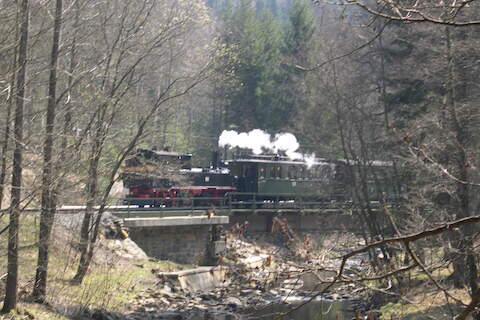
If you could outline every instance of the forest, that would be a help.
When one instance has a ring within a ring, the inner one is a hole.
[[[194,154],[198,166],[207,165],[212,151],[218,149],[220,135],[225,129],[244,133],[258,128],[270,134],[291,133],[297,137],[302,153],[365,164],[355,168],[353,184],[356,218],[361,226],[364,246],[343,256],[345,260],[358,253],[383,251],[381,258],[370,254],[371,273],[344,276],[342,264],[334,281],[358,283],[379,287],[394,282],[389,294],[408,301],[411,272],[422,275],[430,290],[455,306],[446,319],[480,319],[479,252],[480,121],[479,104],[480,40],[480,8],[476,0],[414,1],[364,0],[161,0],[119,1],[93,0],[0,0],[0,212],[6,222],[2,227],[2,255],[6,258],[3,313],[16,310],[19,298],[19,233],[26,208],[40,208],[36,245],[37,262],[31,298],[38,303],[48,303],[47,281],[53,223],[58,206],[75,204],[87,207],[78,239],[79,258],[72,282],[82,284],[91,264],[103,214],[117,182],[124,161],[137,147],[165,149]],[[381,185],[367,189],[371,161],[392,162],[390,182],[402,199],[394,211],[386,204],[379,213],[368,205],[384,193]]]

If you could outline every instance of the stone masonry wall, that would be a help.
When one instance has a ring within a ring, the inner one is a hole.
[[[157,259],[174,261],[179,263],[192,264],[197,264],[201,263],[204,257],[209,235],[211,225],[194,225],[190,226],[179,226],[157,227],[131,228],[129,232],[131,239],[149,256]]]
[[[271,219],[275,216],[283,220],[287,220],[292,229],[297,232],[321,232],[344,231],[357,232],[361,229],[354,217],[350,215],[334,213],[326,214],[305,214],[291,213],[278,215],[270,214],[248,213],[250,214],[235,214],[230,216],[229,228],[236,224],[242,224],[246,221],[248,221],[249,225],[246,233],[255,232],[268,232],[271,227]]]

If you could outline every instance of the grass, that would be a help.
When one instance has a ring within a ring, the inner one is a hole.
[[[55,319],[69,319],[70,316],[88,309],[101,309],[112,312],[123,312],[128,308],[129,302],[153,285],[156,280],[152,270],[172,271],[188,267],[165,261],[127,261],[102,245],[98,245],[95,254],[95,258],[85,279],[81,285],[73,285],[71,281],[78,265],[79,254],[75,247],[78,236],[78,232],[66,230],[62,228],[55,228],[50,251],[49,274],[47,289],[47,301],[49,305],[41,305],[28,302],[28,297],[32,290],[37,256],[36,244],[38,232],[38,216],[21,216],[19,262],[19,306],[17,312],[1,316],[0,319],[27,319],[33,317],[40,320]],[[4,233],[0,237],[0,273],[5,275],[7,266],[6,251],[8,235]],[[0,229],[8,223],[7,218],[0,218]],[[4,283],[0,283],[0,294],[4,295]]]
[[[409,290],[402,295],[407,299],[396,302],[390,302],[383,305],[380,309],[382,313],[382,319],[421,320],[429,320],[433,319],[440,320],[448,320],[453,319],[454,315],[458,314],[460,310],[459,306],[452,298],[447,296],[435,286],[431,283],[429,278],[422,273],[412,271],[408,286]],[[470,301],[469,295],[467,289],[457,289],[449,288],[445,281],[441,284],[448,289],[448,294],[466,303]],[[434,272],[433,277],[438,280],[444,279],[453,272],[448,267]]]
[[[434,319],[441,320],[452,319],[460,310],[459,305],[450,297],[448,297],[433,284],[428,275],[419,269],[415,269],[408,272],[403,275],[402,296],[406,299],[395,302],[388,302],[381,307],[382,319],[413,320],[429,320]],[[470,302],[470,297],[466,288],[462,289],[456,289],[452,288],[452,284],[447,280],[453,272],[452,265],[445,262],[443,258],[444,254],[443,248],[439,247],[431,247],[423,250],[423,257],[426,265],[431,266],[435,265],[437,268],[431,272],[432,277],[443,287],[447,290],[448,294],[466,303]],[[394,286],[398,285],[397,280],[393,279]]]
[[[382,306],[380,310],[384,319],[420,320],[429,320],[433,319],[442,320],[450,320],[459,312],[460,308],[452,301],[447,301],[443,293],[437,292],[432,292],[428,293],[424,293],[416,295],[412,299],[414,303],[388,303]],[[465,297],[466,291],[458,291],[454,293],[457,296],[463,296],[467,302],[469,300]]]

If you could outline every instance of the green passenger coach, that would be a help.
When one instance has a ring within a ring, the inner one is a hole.
[[[369,200],[393,199],[398,196],[399,191],[394,189],[391,182],[392,174],[392,167],[391,163],[380,161],[372,161],[362,164],[355,161],[317,159],[309,163],[300,160],[296,161],[276,156],[254,156],[250,158],[241,158],[228,161],[228,167],[237,187],[237,191],[241,193],[255,194],[257,200],[290,200],[307,199],[317,201],[351,201],[355,192],[360,197],[368,196]],[[357,192],[364,189],[366,192]]]
[[[331,200],[331,196],[335,193],[336,175],[336,165],[333,163],[317,161],[307,165],[304,161],[256,159],[237,159],[227,162],[231,173],[237,181],[237,185],[239,190],[246,193],[254,193],[258,194],[257,198],[263,198],[268,199],[270,194],[286,199],[297,196],[314,198],[317,200]]]

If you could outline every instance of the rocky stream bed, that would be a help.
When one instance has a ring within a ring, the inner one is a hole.
[[[156,277],[156,283],[129,303],[129,311],[118,314],[104,312],[100,310],[90,310],[82,315],[83,319],[133,320],[148,319],[241,319],[321,319],[326,320],[359,319],[359,314],[366,314],[367,305],[364,300],[364,290],[352,284],[344,285],[336,285],[320,295],[319,292],[332,280],[339,261],[332,258],[332,251],[340,238],[327,240],[323,239],[322,249],[313,248],[311,237],[307,237],[302,240],[286,241],[280,237],[270,237],[267,242],[263,239],[247,239],[242,236],[236,235],[227,237],[227,254],[219,261],[219,266],[209,270],[210,275],[216,274],[212,283],[202,290],[190,285],[188,281],[180,281],[168,273],[155,269],[150,270]],[[357,264],[361,266],[361,261],[353,261]]]

